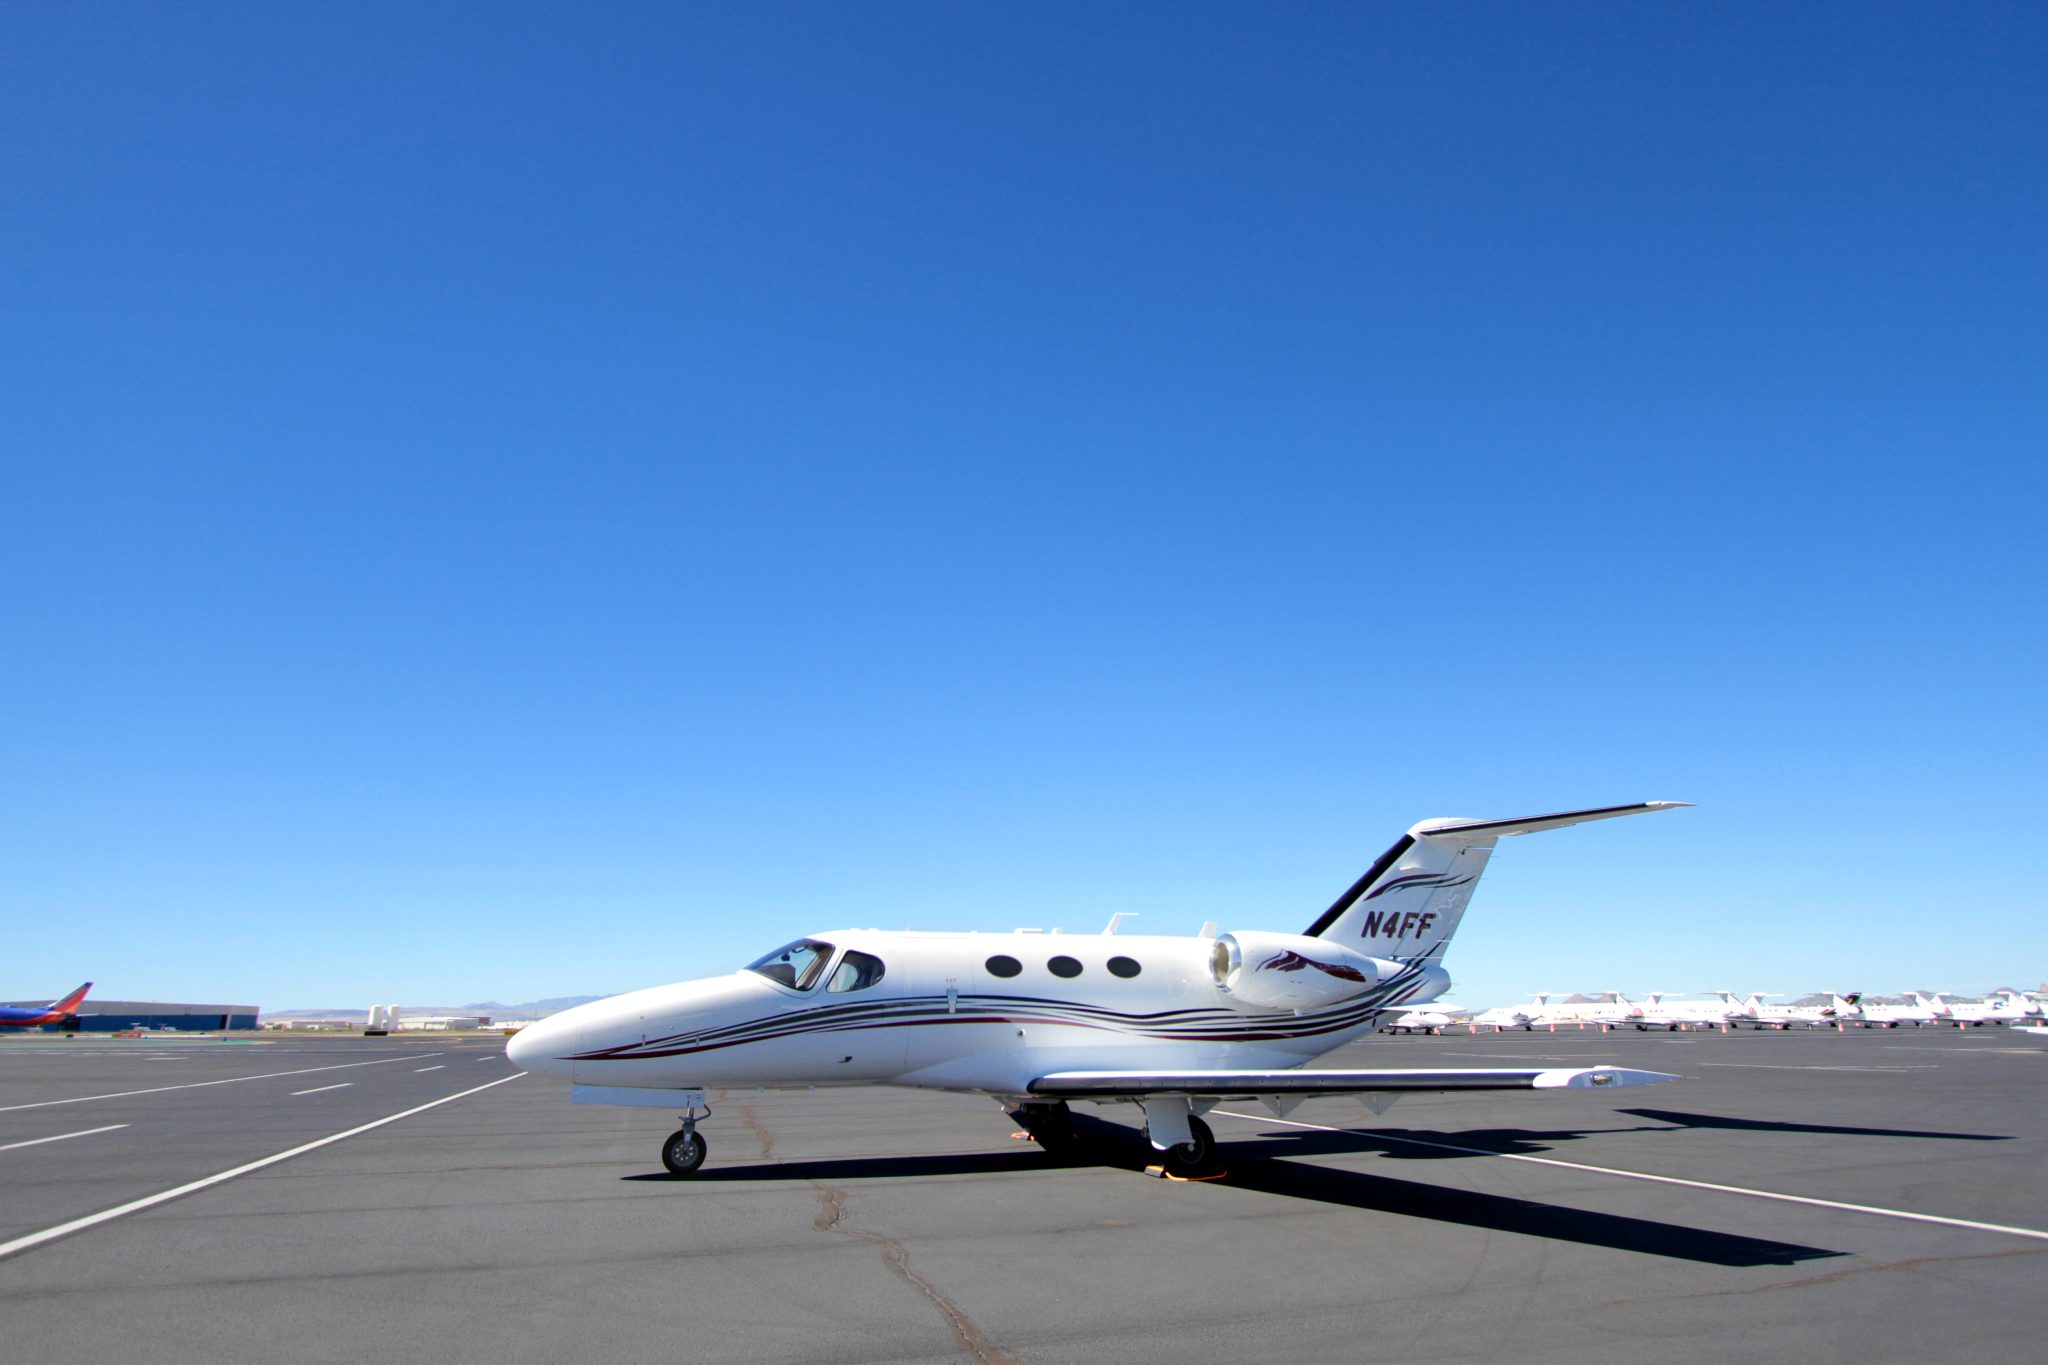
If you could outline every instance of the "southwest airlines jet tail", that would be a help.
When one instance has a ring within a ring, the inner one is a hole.
[[[1647,802],[1506,820],[1431,819],[1417,823],[1305,931],[1310,936],[1325,937],[1370,956],[1412,962],[1439,961],[1455,931],[1498,838],[1555,829],[1586,822],[1688,806],[1686,802]]]
[[[0,1007],[0,1026],[35,1026],[62,1022],[74,1016],[78,1007],[93,984],[88,981],[66,996],[41,1009],[13,1007]]]

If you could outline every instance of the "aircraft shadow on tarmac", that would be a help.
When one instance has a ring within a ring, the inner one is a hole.
[[[1389,1128],[1264,1134],[1259,1142],[1290,1145],[1289,1155],[1320,1155],[1373,1150],[1397,1161],[1467,1160],[1500,1155],[1534,1155],[1553,1151],[1559,1145],[1597,1136],[1664,1133],[1696,1129],[1829,1136],[1850,1136],[1969,1141],[2008,1141],[2008,1136],[1755,1120],[1727,1116],[1652,1109],[1623,1109],[1616,1113],[1654,1121],[1633,1126],[1546,1130],[1527,1129],[1462,1129],[1455,1132]]]
[[[1446,1187],[1288,1159],[1375,1149],[1406,1156],[1397,1143],[1374,1144],[1368,1134],[1293,1134],[1220,1143],[1219,1150],[1228,1173],[1218,1184],[1263,1194],[1699,1263],[1738,1268],[1786,1266],[1844,1255],[1838,1251]],[[1140,1171],[1155,1158],[1134,1130],[1086,1115],[1075,1115],[1074,1126],[1081,1143],[1070,1157],[1053,1157],[1032,1146],[1009,1152],[798,1160],[708,1168],[680,1183],[894,1179],[926,1176],[1014,1174],[1032,1167],[1089,1165]],[[622,1177],[625,1181],[669,1183],[673,1177],[652,1173]],[[1498,1143],[1503,1133],[1473,1133],[1456,1136]]]
[[[2012,1141],[2011,1136],[1956,1132],[1948,1132],[1755,1120],[1657,1109],[1633,1108],[1616,1112],[1686,1128],[1695,1128],[1837,1136],[1860,1136],[1975,1141]]]
[[[1227,1183],[1242,1189],[1464,1226],[1733,1268],[1786,1266],[1844,1255],[1836,1251],[1634,1217],[1602,1213],[1334,1168],[1232,1154]]]

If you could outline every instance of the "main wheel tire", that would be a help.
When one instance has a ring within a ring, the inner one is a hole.
[[[702,1165],[708,1153],[708,1144],[703,1135],[691,1130],[679,1130],[668,1138],[663,1145],[661,1155],[663,1164],[673,1176],[686,1176],[694,1174]]]
[[[1202,1118],[1190,1116],[1189,1121],[1191,1141],[1173,1146],[1161,1153],[1161,1162],[1169,1173],[1184,1177],[1196,1176],[1212,1173],[1216,1164],[1213,1132]]]

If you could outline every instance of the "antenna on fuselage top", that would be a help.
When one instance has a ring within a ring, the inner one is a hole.
[[[1110,918],[1102,933],[1105,937],[1117,934],[1120,922],[1127,918],[1139,918],[1142,912],[1114,912]]]

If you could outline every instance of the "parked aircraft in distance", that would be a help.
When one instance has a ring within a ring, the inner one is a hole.
[[[1200,1115],[1224,1100],[1257,1100],[1282,1116],[1308,1096],[1368,1096],[1376,1108],[1409,1091],[1594,1089],[1672,1080],[1672,1076],[1605,1065],[1520,1069],[1306,1069],[1303,1064],[1376,1028],[1383,1016],[1437,999],[1450,987],[1441,960],[1498,839],[1689,804],[1652,802],[1503,820],[1431,819],[1416,823],[1300,935],[1251,930],[1188,937],[844,930],[796,940],[725,976],[642,990],[570,1009],[519,1032],[506,1045],[515,1066],[570,1078],[575,1101],[682,1109],[684,1125],[662,1145],[662,1162],[678,1176],[696,1171],[708,1151],[697,1125],[706,1087],[879,1084],[986,1093],[1010,1108],[1019,1125],[1050,1150],[1073,1143],[1070,1102],[1137,1104],[1166,1172],[1187,1176],[1213,1169],[1214,1138]]]
[[[1906,1022],[1918,1027],[1939,1022],[1940,1012],[1935,1003],[1922,993],[1914,992],[1912,1004],[1888,1004],[1864,1003],[1859,1005],[1861,1016],[1866,1026],[1893,1028]]]
[[[41,1008],[31,1008],[0,1006],[0,1027],[29,1027],[61,1023],[76,1016],[78,1007],[92,986],[88,981],[69,994]]]
[[[1562,1024],[1583,1025],[1589,1023],[1611,1025],[1633,1021],[1639,1009],[1618,992],[1609,991],[1598,1000],[1586,1001],[1559,1000],[1553,992],[1538,992],[1526,1004],[1495,1007],[1480,1013],[1469,1021],[1475,1031],[1480,1028],[1532,1030],[1539,1027],[1552,1028]]]
[[[1518,1028],[1526,1030],[1532,1028],[1548,998],[1548,994],[1538,993],[1529,1004],[1492,1007],[1479,1013],[1468,1021],[1475,1031],[1479,1028],[1491,1028],[1497,1031]]]
[[[2009,992],[1995,998],[1979,1001],[1949,1002],[1941,992],[1928,998],[1941,1011],[1941,1017],[1952,1022],[1969,1025],[2024,1023],[2033,1013],[2027,1001],[2016,993]]]
[[[1832,995],[1828,1005],[1768,1005],[1761,994],[1754,993],[1737,1006],[1731,993],[1724,992],[1721,997],[1737,1010],[1731,1017],[1735,1023],[1745,1023],[1759,1029],[1788,1029],[1794,1027],[1822,1027],[1854,1019],[1860,1014],[1858,993]]]
[[[1641,1001],[1637,1015],[1630,1021],[1639,1030],[1660,1029],[1672,1030],[1726,1027],[1741,1008],[1726,999],[1727,992],[1719,999],[1669,999],[1663,992],[1650,992]]]
[[[1542,1007],[1538,1023],[1592,1023],[1614,1025],[1633,1022],[1641,1013],[1641,1009],[1619,991],[1606,991],[1599,999],[1588,1001],[1552,1001]]]
[[[1416,1033],[1439,1034],[1456,1023],[1458,1016],[1469,1012],[1462,1008],[1438,1002],[1424,1008],[1405,1012],[1381,1027],[1383,1032],[1409,1034]]]

